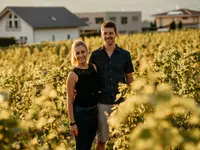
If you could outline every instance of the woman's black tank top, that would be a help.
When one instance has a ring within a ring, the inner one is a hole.
[[[75,69],[73,71],[77,74],[78,78],[78,80],[76,84],[75,85],[76,94],[74,102],[75,107],[76,106],[89,107],[94,106],[97,104],[98,100],[98,87],[99,87],[97,83],[98,83],[98,78],[97,73],[92,64],[89,64],[89,65],[88,69],[73,68]]]

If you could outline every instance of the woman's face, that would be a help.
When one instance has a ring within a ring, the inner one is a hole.
[[[76,59],[78,64],[83,64],[87,63],[87,60],[88,52],[86,48],[83,46],[81,45],[77,47],[74,49],[74,55]]]

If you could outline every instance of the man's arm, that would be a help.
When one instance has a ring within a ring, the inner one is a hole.
[[[133,78],[132,74],[134,71],[133,64],[132,63],[132,59],[130,53],[128,53],[127,60],[126,64],[124,69],[127,83],[129,85],[133,82]]]
[[[132,73],[127,73],[126,76],[127,84],[129,85],[133,82],[133,78]]]

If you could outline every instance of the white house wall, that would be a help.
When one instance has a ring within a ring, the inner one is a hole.
[[[116,21],[115,22],[117,26],[118,31],[120,32],[121,31],[126,31],[127,33],[136,32],[141,32],[142,30],[142,21],[140,20],[142,20],[141,16],[142,18],[142,13],[140,12],[135,11],[133,12],[106,12],[106,20],[109,20],[109,17],[115,16],[116,17]],[[127,24],[121,24],[121,18],[123,17],[127,17]],[[134,17],[138,17],[138,20],[135,21],[131,18]]]
[[[178,24],[180,20],[183,24],[188,24],[192,23],[194,24],[200,22],[200,16],[198,19],[198,16],[192,17],[194,16],[188,16],[188,17],[187,19],[183,19],[183,16],[176,16],[178,17],[174,16],[167,16],[163,17],[156,17],[156,19],[157,27],[164,26],[168,25],[172,23],[172,21],[175,21],[177,25]],[[186,27],[198,27],[195,25],[189,25]]]
[[[50,41],[57,41],[69,39],[74,39],[79,37],[79,29],[77,28],[72,28],[68,29],[64,28],[66,29],[35,29],[34,32],[34,40],[35,42]]]
[[[138,11],[134,11],[126,12],[123,11],[119,12],[94,12],[76,13],[76,15],[80,18],[88,18],[88,22],[89,26],[82,27],[81,29],[85,31],[86,30],[93,30],[100,31],[101,25],[101,23],[99,24],[96,23],[95,18],[100,17],[104,19],[104,21],[109,20],[110,20],[110,17],[115,17],[116,19],[116,21],[114,21],[116,24],[118,31],[121,32],[131,33],[136,32],[141,32],[142,30],[142,12]],[[126,24],[122,24],[121,22],[121,18],[123,17],[127,17],[127,22]],[[133,20],[133,17],[138,17],[138,19],[137,20]]]
[[[6,27],[6,23],[10,13],[7,13],[0,21],[0,37],[16,37],[14,38],[18,40],[19,39],[21,38],[19,37],[27,37],[27,44],[29,44],[33,42],[33,30],[31,26],[23,20],[17,15],[15,14],[20,20],[20,28],[18,30],[10,31],[12,30],[7,30]]]

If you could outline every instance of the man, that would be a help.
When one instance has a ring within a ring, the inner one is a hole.
[[[96,146],[96,150],[105,150],[105,145],[109,138],[109,129],[107,121],[107,117],[105,114],[105,112],[109,114],[112,112],[112,108],[115,104],[120,102],[121,101],[116,101],[116,95],[118,92],[118,84],[121,83],[125,83],[129,84],[133,81],[132,72],[134,71],[131,59],[130,53],[127,51],[121,48],[116,44],[115,40],[117,35],[117,31],[115,23],[114,23],[110,21],[105,21],[101,26],[101,35],[103,39],[104,43],[103,47],[101,47],[98,49],[92,52],[90,59],[90,63],[94,63],[97,67],[97,71],[100,78],[100,87],[102,92],[99,100],[98,109],[98,125],[97,138],[98,138]]]

